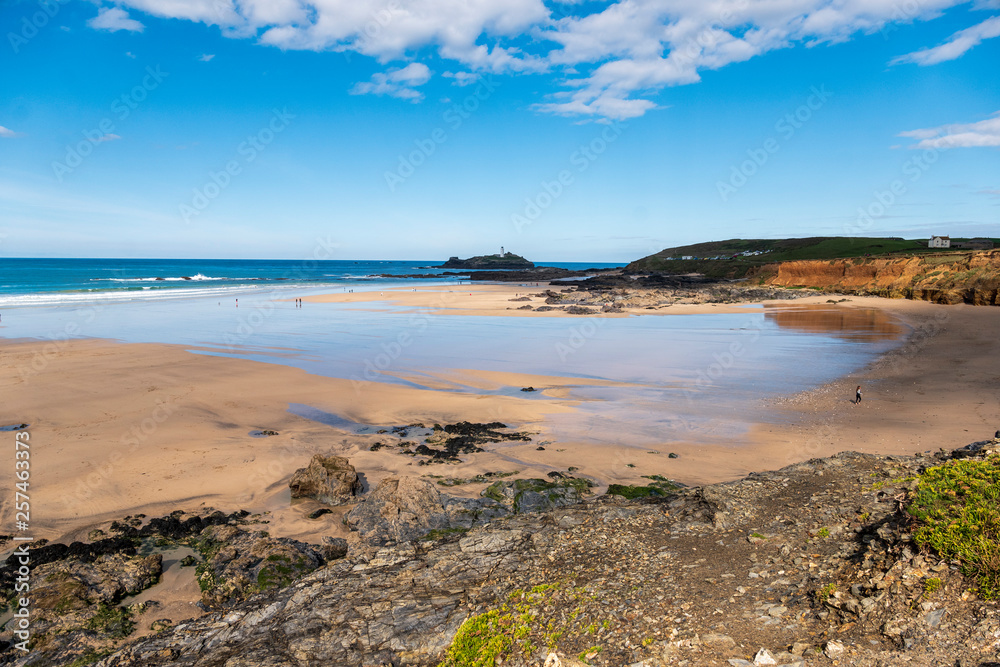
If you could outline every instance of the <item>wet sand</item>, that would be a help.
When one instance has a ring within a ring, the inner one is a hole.
[[[898,317],[914,330],[909,343],[856,374],[799,395],[767,400],[752,431],[724,443],[680,439],[664,442],[635,442],[626,431],[611,439],[546,440],[548,423],[573,418],[580,406],[565,386],[585,384],[599,392],[602,381],[472,370],[427,371],[442,389],[455,382],[481,389],[484,393],[438,391],[377,382],[360,383],[310,374],[294,368],[239,359],[192,354],[180,346],[84,340],[61,343],[5,342],[0,348],[1,425],[27,422],[32,444],[32,516],[35,536],[61,540],[85,538],[87,530],[128,514],[163,515],[176,509],[268,512],[270,534],[317,541],[320,535],[348,536],[337,513],[312,520],[305,517],[318,504],[290,501],[286,481],[316,453],[346,455],[371,488],[388,475],[409,474],[467,478],[488,471],[518,471],[524,477],[572,467],[602,483],[644,483],[643,475],[658,474],[689,484],[717,482],[848,449],[891,454],[961,446],[993,435],[1000,411],[999,309],[862,298],[838,306],[847,314],[813,316],[796,309],[802,304],[823,304],[828,297],[811,297],[792,304],[773,304],[774,313],[798,327],[830,327],[823,317],[858,317],[861,308],[875,308]],[[356,423],[387,427],[415,422],[501,421],[540,435],[532,442],[501,443],[459,465],[416,466],[413,458],[387,450],[368,452],[369,446],[390,436],[335,427],[289,412],[290,404],[303,404]],[[463,312],[509,315],[507,298],[525,288],[509,285],[475,285]],[[443,292],[430,288],[393,294],[394,303],[430,309]],[[531,386],[542,388],[542,394],[525,397],[485,392],[495,388]],[[362,308],[384,308],[378,293],[346,295]],[[702,305],[670,308],[670,312],[718,312],[724,307]],[[450,486],[448,493],[476,495],[483,485]],[[851,403],[856,383],[864,386],[864,402],[858,406]],[[255,429],[273,429],[281,435],[263,438],[249,436]],[[9,465],[0,476],[7,489],[12,483]]]

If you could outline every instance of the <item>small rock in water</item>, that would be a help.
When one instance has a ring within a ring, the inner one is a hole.
[[[527,387],[521,388],[522,393],[523,392],[533,392],[537,390],[532,386],[529,386]]]
[[[671,452],[668,454],[668,458],[672,459],[676,459],[679,458],[679,455],[673,452]]]

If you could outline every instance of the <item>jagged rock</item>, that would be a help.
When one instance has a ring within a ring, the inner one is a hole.
[[[778,664],[773,655],[765,648],[761,648],[755,655],[753,663],[755,666],[776,665]]]
[[[828,658],[833,659],[839,658],[844,654],[846,649],[843,643],[836,640],[829,640],[824,647],[824,653]]]
[[[379,545],[414,541],[422,538],[432,531],[444,531],[458,529],[467,529],[508,512],[496,502],[484,498],[476,499],[456,498],[442,495],[433,483],[414,477],[385,478],[367,498],[348,513],[345,520],[350,528],[357,531],[362,540],[371,545]]]
[[[361,492],[362,485],[354,468],[345,457],[315,454],[306,468],[298,469],[293,475],[289,483],[292,498],[313,498],[324,503],[335,505],[352,502],[355,496]]]

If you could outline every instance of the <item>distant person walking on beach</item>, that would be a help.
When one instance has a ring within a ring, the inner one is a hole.
[[[862,395],[861,386],[859,385],[856,390],[856,395],[854,403],[858,404],[860,403],[862,399]]]

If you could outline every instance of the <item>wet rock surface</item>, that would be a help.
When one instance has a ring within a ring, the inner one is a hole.
[[[662,274],[640,275],[608,274],[566,284],[572,285],[558,293],[550,289],[530,296],[534,311],[539,312],[558,310],[574,315],[598,315],[602,313],[620,313],[630,309],[657,309],[679,304],[724,304],[758,302],[769,300],[789,300],[817,295],[816,291],[767,286],[753,287],[726,281],[717,281],[698,276],[675,276]],[[559,286],[560,282],[554,281],[550,285]]]
[[[478,423],[464,421],[443,426],[434,425],[430,430],[423,426],[394,427],[391,432],[393,436],[398,436],[399,440],[375,443],[370,448],[371,452],[393,447],[402,454],[418,457],[427,457],[419,460],[421,464],[458,462],[461,454],[472,454],[484,451],[483,446],[492,443],[511,441],[530,441],[532,435],[524,432],[508,431],[506,425],[500,422]],[[408,436],[416,440],[405,440]]]
[[[1000,617],[996,603],[980,600],[952,562],[941,562],[912,543],[910,517],[900,509],[916,475],[951,455],[883,456],[845,453],[718,485],[679,489],[665,497],[633,500],[607,495],[542,512],[506,516],[464,532],[444,533],[436,539],[359,544],[344,559],[335,560],[283,588],[271,590],[127,645],[98,663],[104,667],[214,665],[439,665],[463,622],[490,614],[510,621],[511,643],[504,665],[710,666],[731,665],[983,666],[1000,660]],[[983,457],[1000,443],[981,443],[956,455]],[[447,500],[417,488],[433,511],[447,510]]]

